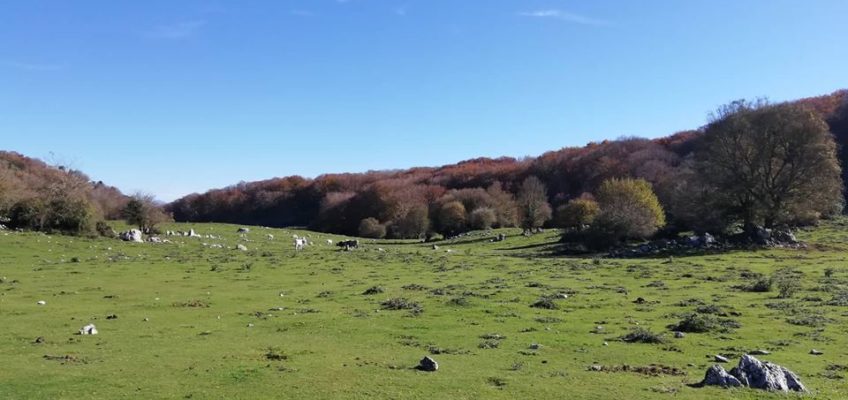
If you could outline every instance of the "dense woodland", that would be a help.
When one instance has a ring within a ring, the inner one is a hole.
[[[648,182],[659,201],[668,230],[723,230],[732,222],[769,225],[809,223],[841,206],[842,194],[835,205],[833,190],[843,191],[841,181],[848,181],[848,171],[840,171],[838,163],[827,162],[805,172],[809,182],[816,175],[824,178],[814,183],[823,188],[822,202],[807,210],[792,210],[797,204],[784,205],[767,199],[776,189],[766,182],[772,193],[741,194],[741,203],[732,198],[736,194],[719,186],[721,182],[701,182],[698,176],[715,175],[716,171],[706,171],[698,154],[708,130],[732,129],[718,123],[724,116],[765,105],[737,102],[720,109],[707,126],[658,139],[624,138],[549,152],[534,158],[480,158],[440,167],[347,174],[327,174],[311,179],[294,176],[240,184],[182,198],[167,206],[177,221],[210,221],[275,226],[306,226],[321,231],[378,237],[415,238],[436,232],[449,235],[466,230],[489,227],[520,226],[530,229],[541,225],[566,227],[591,222],[598,210],[587,216],[575,215],[575,210],[594,209],[596,191],[605,182],[615,178],[631,178]],[[786,118],[804,118],[804,112],[811,112],[844,149],[848,143],[848,91],[843,90],[829,95],[785,103],[783,121],[762,122],[790,126]],[[525,189],[529,178],[540,181],[546,202],[534,208],[525,197],[534,195]],[[829,133],[822,143],[810,143],[811,148],[824,154],[835,151]],[[788,211],[780,215],[760,215],[753,210],[757,207]],[[790,197],[805,189],[786,186],[783,194]],[[812,120],[798,129],[817,130],[819,122]],[[834,171],[842,177],[838,185],[826,180]],[[838,155],[844,165],[848,150]],[[715,196],[716,190],[728,196]]]
[[[312,179],[293,176],[246,183],[186,196],[164,207],[179,222],[220,222],[272,226],[304,226],[315,230],[368,237],[421,238],[438,234],[450,236],[474,229],[521,227],[529,232],[542,227],[562,227],[613,241],[647,238],[658,232],[672,233],[687,230],[721,234],[737,228],[788,226],[815,223],[819,218],[843,211],[848,170],[841,169],[848,156],[848,91],[780,104],[737,101],[720,108],[704,127],[658,139],[624,138],[549,152],[534,158],[479,158],[445,166],[361,173],[328,174]],[[75,233],[95,233],[98,221],[123,218],[145,231],[154,231],[156,223],[169,219],[149,195],[140,194],[132,198],[73,169],[55,166],[11,152],[0,152],[0,216],[5,224],[18,228]]]

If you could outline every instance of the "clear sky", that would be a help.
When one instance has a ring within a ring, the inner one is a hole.
[[[0,3],[0,148],[68,164],[127,192],[145,190],[164,200],[239,182],[295,174],[311,177],[327,172],[349,172],[443,164],[481,156],[526,156],[597,140],[629,136],[657,137],[705,124],[707,113],[729,100],[766,96],[776,101],[829,93],[848,86],[848,0],[669,0],[663,1],[463,0],[67,1],[11,0]]]

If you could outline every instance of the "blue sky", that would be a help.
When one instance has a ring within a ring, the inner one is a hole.
[[[451,0],[101,1],[56,1],[22,0],[0,2],[0,148],[71,165],[126,192],[147,191],[164,200],[233,183],[296,174],[312,177],[325,172],[352,172],[449,163],[480,156],[524,156],[621,136],[656,137],[703,125],[709,112],[729,100],[766,96],[776,101],[829,93],[848,86],[848,0],[721,0],[663,1]]]

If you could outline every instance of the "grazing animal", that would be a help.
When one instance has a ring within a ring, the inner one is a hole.
[[[327,245],[331,245],[333,244],[333,240],[331,239],[327,239]]]
[[[270,234],[267,235],[268,240],[272,240],[274,239],[274,235]]]
[[[359,241],[357,240],[346,240],[344,241],[339,241],[337,244],[338,247],[341,247],[348,250],[350,249],[354,249],[359,247]]]
[[[298,251],[303,250],[304,246],[306,246],[307,242],[308,241],[304,238],[296,238],[295,241],[295,250]]]

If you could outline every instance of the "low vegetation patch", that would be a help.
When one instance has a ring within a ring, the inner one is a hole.
[[[637,343],[660,344],[665,343],[667,338],[662,334],[655,333],[643,328],[634,328],[633,330],[625,335],[620,337],[620,341],[621,340],[628,343]]]

